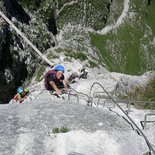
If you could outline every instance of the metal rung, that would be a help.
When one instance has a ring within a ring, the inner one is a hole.
[[[114,102],[110,102],[113,103],[113,106],[112,107],[108,106],[110,107],[106,106],[106,104],[107,102],[111,100],[110,99],[106,99],[105,101],[104,99],[103,106],[104,107],[111,108],[115,108],[115,103]],[[102,98],[98,98],[97,106],[98,105],[102,103],[100,102]]]
[[[144,118],[144,125],[143,129],[146,129],[146,123],[155,122],[155,121],[147,121],[147,117],[150,116],[155,116],[155,113],[149,113],[145,115]]]
[[[69,91],[68,96],[68,100],[70,100],[70,96],[73,96],[77,98],[77,103],[79,103],[79,98],[78,94],[70,93]]]

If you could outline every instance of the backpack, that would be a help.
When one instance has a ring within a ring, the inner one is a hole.
[[[18,92],[14,97],[13,99],[17,101],[18,101]]]
[[[69,76],[68,80],[71,81],[78,77],[75,73],[73,73]]]
[[[88,72],[84,69],[86,68],[84,68],[81,70],[81,74],[79,78],[83,78],[86,79],[87,77]]]
[[[50,74],[55,74],[55,70],[51,70],[47,72],[44,77],[45,78],[44,83],[46,89],[49,90],[48,78]]]

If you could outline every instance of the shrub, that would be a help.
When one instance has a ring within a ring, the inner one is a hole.
[[[65,133],[70,131],[68,128],[64,127],[59,127],[52,129],[52,132],[55,133]]]
[[[151,79],[148,83],[145,88],[141,87],[135,87],[133,92],[129,94],[130,99],[135,100],[142,101],[146,101],[146,103],[142,104],[143,103],[136,104],[137,107],[147,109],[155,109],[155,103],[147,103],[147,101],[150,102],[155,102],[155,77]]]
[[[89,62],[90,66],[90,68],[98,67],[100,66],[96,63],[90,60]]]
[[[82,52],[77,51],[79,52],[73,52],[73,51],[68,49],[67,51],[66,49],[65,55],[70,57],[73,58],[78,59],[82,61],[86,60],[87,58],[87,56]]]

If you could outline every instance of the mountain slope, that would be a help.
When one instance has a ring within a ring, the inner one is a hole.
[[[154,1],[147,2],[145,1],[140,2],[135,0],[136,1],[123,0],[119,1],[107,0],[99,0],[95,2],[91,0],[77,1],[79,0],[51,1],[42,1],[6,0],[4,2],[1,0],[0,4],[3,11],[19,29],[24,33],[26,37],[30,39],[35,46],[53,62],[58,63],[62,63],[62,57],[70,63],[73,59],[78,59],[83,65],[91,68],[104,66],[107,70],[139,75],[150,70],[154,70],[154,24]],[[2,81],[0,92],[2,100],[1,103],[7,103],[12,98],[16,91],[17,87],[23,83],[27,85],[31,82],[32,77],[36,76],[38,81],[47,66],[34,52],[19,35],[6,24],[1,17],[0,23],[2,23],[0,26],[0,74],[1,74],[0,79]],[[111,31],[103,35],[102,30],[107,27],[111,27]],[[5,94],[9,91],[9,95]],[[124,14],[126,16],[122,18]]]
[[[139,2],[137,1],[130,1],[129,4],[129,9],[127,15],[124,20],[122,24],[117,28],[104,35],[91,34],[92,41],[93,45],[97,47],[101,53],[103,57],[104,61],[108,69],[112,71],[123,72],[129,74],[141,74],[149,70],[154,70],[154,56],[155,58],[154,52],[155,54],[154,47],[154,22],[153,9],[155,4],[151,0],[151,4],[149,5],[144,1]]]

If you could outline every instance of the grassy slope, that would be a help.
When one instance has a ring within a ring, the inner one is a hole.
[[[132,100],[143,101],[149,101],[153,103],[138,103],[134,105],[139,108],[150,109],[155,109],[155,103],[154,105],[155,97],[155,77],[151,79],[145,88],[141,87],[135,87],[133,92],[129,94],[131,95],[128,96],[128,99]]]
[[[148,5],[147,19],[147,20],[149,24],[152,29],[154,36],[155,34],[155,10],[154,12],[155,5],[155,1],[153,0],[151,1],[151,5],[149,7]]]
[[[151,2],[151,6],[148,6],[148,16],[146,16],[146,5],[142,3],[144,2],[138,1],[134,1],[130,9],[130,11],[134,12],[134,16],[126,20],[123,25],[120,26],[117,30],[118,31],[112,31],[106,35],[102,36],[101,35],[93,34],[90,35],[92,39],[92,44],[98,48],[102,55],[105,62],[105,63],[110,71],[123,72],[129,74],[137,74],[145,72],[146,70],[150,70],[153,69],[152,63],[148,65],[148,64],[153,54],[153,48],[151,45],[149,46],[151,40],[152,42],[153,37],[152,35],[146,36],[144,35],[148,33],[148,29],[147,25],[149,25],[152,29],[154,33],[155,31],[155,14],[153,10],[155,3],[155,2]],[[145,55],[144,54],[145,52],[143,46],[147,46],[147,48],[152,52],[149,52],[148,57],[147,59]]]

